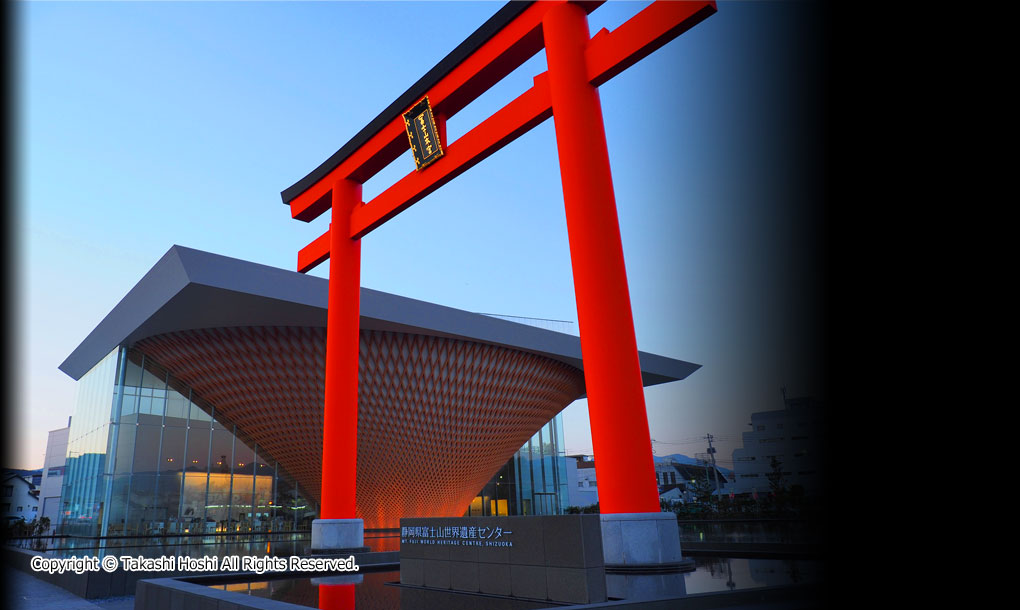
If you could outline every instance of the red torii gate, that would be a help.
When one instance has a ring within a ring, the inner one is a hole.
[[[604,29],[590,38],[586,15],[604,3],[556,1],[510,2],[474,35],[484,34],[489,23],[503,24],[484,41],[464,41],[478,45],[454,66],[439,65],[435,70],[449,70],[400,108],[393,106],[310,175],[281,194],[294,219],[311,221],[332,207],[330,229],[299,252],[298,271],[305,272],[330,258],[324,418],[321,519],[355,519],[359,328],[360,238],[537,125],[553,116],[561,172],[594,454],[598,463],[601,513],[656,513],[660,510],[635,336],[602,114],[597,87],[714,13],[715,1],[657,1],[611,32]],[[362,184],[408,149],[408,138],[402,113],[427,96],[432,106],[444,156],[420,171],[413,171],[367,203],[362,202]],[[549,70],[536,76],[531,88],[451,144],[446,142],[445,121],[544,47]]]

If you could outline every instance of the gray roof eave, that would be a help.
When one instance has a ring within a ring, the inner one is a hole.
[[[174,245],[58,367],[77,381],[117,346],[129,346],[146,337],[182,330],[231,326],[326,326],[327,283],[325,279]],[[373,290],[361,288],[361,328],[405,332],[482,342],[539,354],[583,369],[579,337]],[[639,351],[644,385],[651,385],[684,379],[701,365]]]

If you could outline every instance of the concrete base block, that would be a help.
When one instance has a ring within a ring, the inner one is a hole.
[[[400,563],[400,583],[404,585],[419,586],[424,586],[424,560],[413,558],[401,558]]]
[[[426,561],[424,563],[424,587],[443,589],[449,589],[451,584],[451,562],[447,561]]]
[[[368,549],[364,545],[364,528],[362,519],[316,519],[312,521],[311,534],[311,553],[316,554],[333,554],[347,552],[362,552]]]
[[[511,573],[509,564],[493,564],[478,563],[479,583],[479,591],[484,594],[502,595],[507,596],[511,594]]]
[[[678,527],[675,514],[671,513],[618,513],[600,515],[605,566],[607,571],[621,568],[630,570],[644,568],[659,570],[680,566],[683,561],[681,551]]]

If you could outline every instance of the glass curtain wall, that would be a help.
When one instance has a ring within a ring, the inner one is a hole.
[[[61,509],[58,519],[62,526],[61,533],[73,535],[92,535],[99,530],[106,514],[108,485],[110,480],[109,446],[116,427],[111,423],[111,409],[117,398],[119,367],[118,351],[114,351],[98,363],[79,381],[74,414],[69,434],[65,471],[61,493]]]
[[[96,537],[154,537],[300,531],[308,531],[319,510],[282,467],[180,380],[136,350],[118,347],[81,378],[69,439],[58,532],[73,536]],[[566,464],[561,418],[558,414],[537,432],[482,489],[469,508],[467,515],[535,515],[562,514],[567,504]]]
[[[317,512],[317,507],[278,464],[199,397],[189,387],[136,350],[120,348],[110,354],[80,380],[78,397],[69,440],[67,466],[62,493],[61,533],[80,536],[157,536],[198,534],[276,532],[308,529]]]
[[[472,516],[528,515],[548,515],[563,514],[567,505],[566,459],[564,447],[561,415],[557,415],[544,426],[496,473],[475,498],[465,515]]]

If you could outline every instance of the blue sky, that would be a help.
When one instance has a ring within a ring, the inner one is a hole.
[[[29,3],[17,5],[16,103],[15,312],[19,357],[8,360],[14,371],[15,467],[41,466],[47,430],[63,426],[73,411],[75,383],[56,367],[174,243],[293,270],[298,250],[327,229],[328,214],[310,224],[292,220],[279,194],[334,152],[503,5],[499,2]],[[822,59],[808,41],[813,23],[803,18],[813,2],[720,2],[719,12],[600,88],[639,349],[703,364],[688,380],[645,390],[656,454],[704,452],[698,437],[713,433],[725,467],[753,411],[781,408],[780,385],[795,395],[822,394],[808,322],[820,310],[806,272],[817,257],[815,216],[825,203],[810,187],[818,177],[818,150],[809,144],[820,105],[805,81]],[[362,285],[471,311],[576,321],[576,315],[553,125],[551,119],[364,238]],[[451,141],[530,86],[532,77],[546,69],[541,53],[450,121]],[[586,406],[581,400],[565,411],[567,451],[591,453]],[[609,2],[589,16],[590,30],[614,29],[647,3]],[[363,187],[366,201],[415,167],[408,152]],[[326,264],[312,273],[326,277]]]

